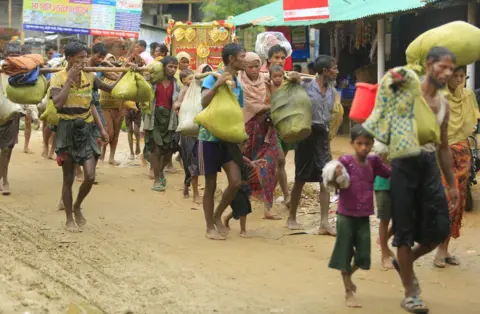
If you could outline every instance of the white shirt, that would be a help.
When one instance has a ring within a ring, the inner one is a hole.
[[[140,56],[143,60],[146,65],[147,65],[153,62],[154,60],[154,58],[146,51],[145,51],[141,53]]]

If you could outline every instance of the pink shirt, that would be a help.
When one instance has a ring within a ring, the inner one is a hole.
[[[366,164],[359,164],[352,155],[345,155],[339,158],[339,162],[345,167],[350,177],[350,186],[346,189],[340,189],[337,213],[347,216],[358,217],[367,217],[374,214],[374,188],[373,190],[375,177],[378,176],[386,178],[390,178],[390,168],[383,163],[379,156],[375,155],[369,155]]]

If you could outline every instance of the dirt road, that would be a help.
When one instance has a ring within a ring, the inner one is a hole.
[[[95,186],[84,204],[84,212],[89,224],[80,235],[63,231],[64,213],[57,210],[61,184],[61,171],[55,162],[41,158],[40,133],[35,133],[32,140],[33,155],[22,154],[23,137],[15,150],[10,172],[12,196],[0,196],[0,313],[220,313],[237,314],[286,313],[290,314],[383,313],[405,313],[398,307],[403,293],[399,278],[394,271],[385,272],[380,270],[378,247],[374,243],[372,271],[358,273],[356,279],[359,290],[358,295],[365,307],[359,310],[347,310],[343,304],[343,290],[340,275],[327,267],[335,238],[309,235],[288,235],[283,222],[262,221],[262,206],[256,202],[255,211],[249,218],[249,227],[257,237],[250,239],[240,239],[238,223],[234,223],[229,239],[223,243],[204,239],[204,225],[202,208],[182,198],[183,174],[169,175],[168,191],[162,194],[153,192],[145,169],[130,165],[118,168],[102,165],[98,172],[99,185]],[[453,243],[454,253],[463,262],[459,268],[434,269],[429,256],[420,261],[416,269],[422,285],[425,300],[435,314],[478,313],[480,281],[479,211],[466,215],[462,237]],[[318,209],[308,198],[299,218],[312,228],[318,218]],[[345,139],[337,139],[333,145],[335,152],[349,147]],[[122,135],[119,159],[126,156],[126,138]],[[372,220],[372,234],[376,234],[376,222]],[[279,205],[275,210],[286,215]],[[480,205],[480,192],[475,199]]]

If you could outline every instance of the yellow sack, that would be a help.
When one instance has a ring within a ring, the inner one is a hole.
[[[41,102],[46,95],[48,83],[46,79],[43,75],[40,75],[36,83],[32,86],[18,87],[13,87],[7,84],[6,90],[7,98],[13,102],[19,104],[37,104]]]
[[[146,66],[149,70],[150,76],[150,82],[154,84],[164,80],[164,74],[163,63],[161,62],[155,61]]]
[[[241,143],[248,139],[245,128],[243,114],[241,107],[236,97],[228,86],[222,85],[218,90],[211,102],[206,108],[195,117],[194,121],[204,127],[214,136],[224,141],[235,143]]]
[[[335,92],[335,100],[332,112],[332,119],[330,123],[330,126],[329,137],[331,141],[338,133],[338,131],[341,125],[342,125],[344,113],[344,109],[341,103],[341,98],[340,94],[336,91]]]
[[[460,66],[470,64],[480,59],[480,41],[477,39],[480,38],[480,29],[468,23],[461,21],[455,21],[430,30],[422,34],[413,41],[407,48],[406,53],[407,64],[411,66],[420,66],[424,69],[419,74],[423,74],[426,64],[426,57],[429,51],[434,47],[445,47],[452,51],[456,56],[457,61],[455,65]],[[414,67],[415,70],[421,70],[418,68]]]
[[[123,101],[122,107],[123,109],[130,110],[136,110],[134,111],[138,110],[138,109],[135,102],[131,101],[125,101],[124,103]]]
[[[53,126],[58,125],[59,119],[59,118],[56,107],[55,106],[52,99],[50,97],[50,90],[48,90],[47,95],[47,103],[45,112],[40,116],[40,119],[48,124]]]
[[[152,85],[146,81],[146,79],[139,73],[135,73],[136,86],[137,88],[136,102],[143,103],[148,102],[152,102],[154,97]]]
[[[132,71],[128,71],[120,80],[113,89],[111,93],[113,97],[126,101],[135,101],[137,93],[137,87],[136,82],[135,75]]]

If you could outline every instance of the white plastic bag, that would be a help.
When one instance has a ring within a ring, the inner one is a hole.
[[[350,178],[348,173],[342,163],[338,161],[334,160],[327,163],[323,169],[322,175],[323,181],[324,186],[331,192],[335,191],[337,187],[341,189],[347,189],[350,184]],[[341,166],[342,170],[341,175],[335,178],[335,174],[337,166]]]
[[[14,103],[7,98],[6,91],[6,87],[8,84],[8,76],[4,74],[0,74],[0,125],[4,125],[9,121],[17,114],[26,114],[22,108],[19,104]]]
[[[270,48],[276,45],[279,45],[285,48],[287,52],[287,58],[292,54],[292,48],[290,42],[284,37],[283,33],[277,32],[264,32],[257,35],[257,38],[255,48],[256,53],[264,60],[268,60],[268,52]]]
[[[186,93],[182,103],[180,109],[178,117],[178,125],[177,132],[183,133],[183,135],[195,137],[198,136],[199,126],[194,121],[195,116],[200,113],[203,109],[201,103],[201,80],[196,79],[189,87]]]

